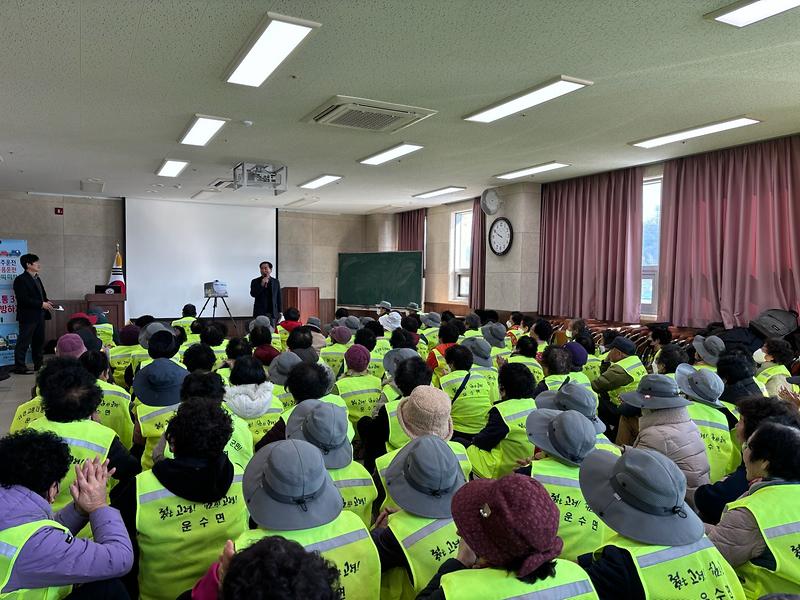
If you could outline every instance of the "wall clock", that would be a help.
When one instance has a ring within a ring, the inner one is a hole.
[[[489,231],[489,246],[494,253],[499,256],[505,255],[510,250],[513,239],[513,229],[509,220],[503,216],[494,220],[491,225]]]

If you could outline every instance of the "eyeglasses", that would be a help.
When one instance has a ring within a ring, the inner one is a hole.
[[[742,451],[743,451],[749,448],[749,445],[747,441],[743,441],[745,442],[742,442]]]

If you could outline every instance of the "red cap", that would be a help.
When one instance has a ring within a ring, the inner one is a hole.
[[[82,318],[87,319],[94,326],[97,322],[97,315],[90,315],[84,312],[79,312],[77,313],[73,313],[69,318],[70,320],[76,318]]]

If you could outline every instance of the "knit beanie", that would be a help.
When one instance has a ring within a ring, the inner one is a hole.
[[[464,322],[468,329],[477,329],[481,327],[481,320],[479,316],[475,313],[470,313],[465,317]]]
[[[352,332],[348,327],[344,326],[337,326],[332,328],[330,332],[330,336],[336,343],[341,344],[347,344],[350,340],[352,336]]]
[[[367,370],[370,362],[370,352],[365,346],[358,344],[353,344],[345,353],[345,361],[348,368],[349,369],[356,372],[362,372]]]
[[[587,363],[588,357],[588,352],[582,345],[577,342],[570,342],[565,345],[566,350],[570,353],[572,362],[577,367],[583,367]]]
[[[138,344],[138,338],[140,331],[139,327],[133,324],[129,324],[124,327],[119,331],[120,341],[121,345],[126,346],[132,346]]]
[[[87,350],[81,337],[75,333],[68,333],[61,336],[58,340],[56,346],[56,355],[60,357],[65,357],[78,358]]]
[[[397,418],[401,428],[411,439],[426,435],[435,435],[446,441],[451,439],[453,432],[453,427],[451,415],[451,401],[448,395],[440,389],[430,386],[417,386],[408,397],[403,398],[398,405]]]

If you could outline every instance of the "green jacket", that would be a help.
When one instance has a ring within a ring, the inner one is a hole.
[[[611,363],[609,367],[595,379],[591,383],[593,390],[597,392],[605,392],[628,385],[633,381],[633,377],[624,369],[615,363]]]

